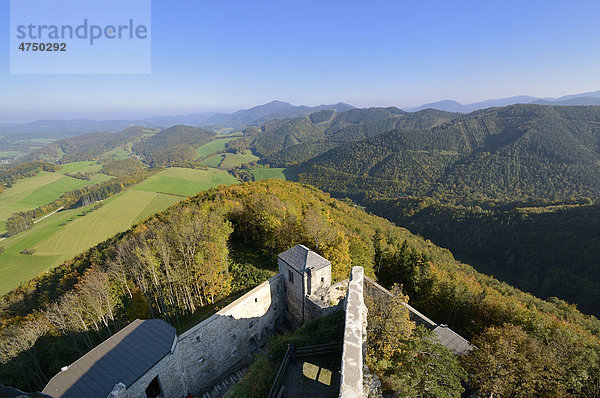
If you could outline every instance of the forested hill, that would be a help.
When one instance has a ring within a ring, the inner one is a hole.
[[[395,128],[412,128],[416,129],[429,128],[440,125],[460,115],[436,110],[428,110],[412,113],[405,112],[395,107],[385,108],[354,109],[343,112],[336,112],[332,110],[324,110],[304,117],[288,120],[276,120],[264,124],[252,144],[256,152],[262,156],[268,156],[267,161],[277,165],[286,165],[297,164],[321,153],[332,147],[351,141],[355,141],[370,137]]]
[[[535,198],[558,200],[576,197],[600,198],[600,107],[561,107],[530,105],[516,105],[504,108],[495,108],[476,112],[428,129],[395,129],[358,142],[349,143],[332,149],[302,164],[299,169],[300,180],[326,189],[336,195],[359,198],[372,194],[389,197],[412,195],[424,195],[451,203],[471,203],[489,200],[503,202]]]
[[[120,132],[101,132],[89,133],[56,141],[43,147],[32,153],[18,159],[18,163],[34,160],[45,160],[65,163],[86,160],[90,160],[97,159],[101,155],[122,145],[130,143],[142,138],[145,134],[154,134],[157,130],[150,129],[145,127],[135,126],[126,129]]]
[[[52,375],[135,318],[156,317],[169,321],[180,330],[211,314],[211,306],[232,293],[236,294],[267,279],[276,268],[276,254],[298,243],[305,244],[331,261],[333,280],[346,279],[351,266],[363,266],[366,273],[388,287],[400,283],[413,305],[439,323],[445,323],[476,343],[481,351],[476,350],[460,363],[470,375],[469,385],[489,389],[489,383],[506,384],[499,366],[512,376],[505,389],[519,385],[525,396],[595,396],[587,393],[600,383],[600,322],[560,300],[544,301],[516,289],[455,260],[449,252],[353,205],[334,199],[315,188],[285,181],[268,180],[212,189],[180,203],[152,217],[22,286],[0,299],[0,382],[29,390],[39,388]],[[402,375],[416,357],[428,369],[435,366],[438,371],[411,375],[407,379],[426,378],[425,383],[442,383],[447,376],[421,354],[411,359],[398,354],[415,348],[404,347],[393,356],[376,350],[368,353],[379,365],[373,369],[387,378]],[[266,385],[271,385],[274,372],[268,372]],[[385,347],[393,339],[374,341]],[[402,380],[398,378],[395,389],[402,388]],[[519,372],[521,364],[528,372]]]
[[[157,134],[139,142],[134,143],[132,147],[133,151],[144,158],[146,162],[153,166],[169,165],[192,160],[196,157],[193,149],[210,141],[215,135],[210,131],[190,126],[178,125],[163,130]]]

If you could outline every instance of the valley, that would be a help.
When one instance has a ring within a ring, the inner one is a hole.
[[[525,333],[550,359],[561,354],[564,368],[587,355],[596,355],[600,327],[596,317],[600,297],[595,270],[600,172],[600,109],[593,107],[558,107],[535,105],[517,105],[462,114],[428,109],[410,113],[391,107],[337,111],[328,109],[297,117],[264,120],[260,126],[210,128],[180,125],[164,128],[131,127],[117,133],[91,133],[55,141],[24,156],[21,161],[1,169],[0,222],[19,221],[20,230],[6,228],[0,256],[0,296],[0,322],[16,322],[16,329],[44,321],[41,310],[57,300],[67,306],[89,298],[92,280],[103,279],[101,289],[115,288],[112,327],[119,328],[141,313],[186,325],[205,316],[218,300],[229,300],[272,275],[274,255],[292,244],[305,243],[331,261],[334,282],[344,279],[352,266],[363,266],[367,275],[389,288],[399,282],[412,304],[477,342],[501,324],[506,333]],[[38,341],[44,363],[54,371],[59,362],[45,359],[57,355],[67,362],[77,357],[77,351],[66,348],[64,338],[77,328],[66,325],[56,341]],[[28,382],[12,370],[27,365],[16,358],[0,374],[16,386]],[[172,287],[194,296],[167,308],[160,302]],[[551,344],[570,335],[578,347],[569,354]],[[191,242],[202,249],[190,258],[180,250]],[[146,279],[159,268],[170,285]],[[561,377],[552,388],[575,389],[573,382]],[[198,267],[198,274],[174,273],[173,267]],[[96,326],[92,341],[100,341],[108,336]],[[592,368],[579,367],[580,372],[597,372]],[[193,294],[186,287],[186,282],[196,286]]]

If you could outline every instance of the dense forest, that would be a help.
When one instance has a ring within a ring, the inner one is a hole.
[[[600,316],[600,276],[597,263],[600,256],[600,207],[587,201],[547,204],[524,203],[489,207],[466,207],[443,204],[430,200],[404,198],[391,200],[372,200],[367,207],[372,211],[429,238],[437,244],[450,249],[454,255],[485,273],[494,275],[511,284],[543,298],[556,296],[577,304],[582,311]]]
[[[599,351],[600,320],[582,314],[562,300],[544,301],[475,271],[472,267],[456,261],[449,252],[355,206],[336,200],[314,188],[289,182],[270,180],[261,182],[216,188],[184,201],[99,245],[4,296],[0,304],[0,382],[31,390],[40,388],[62,366],[71,362],[136,317],[158,317],[169,321],[181,331],[211,313],[208,309],[220,300],[257,284],[269,277],[276,268],[276,254],[297,243],[304,243],[332,261],[333,279],[345,279],[352,265],[364,266],[366,273],[388,287],[398,284],[413,305],[440,323],[446,323],[466,337],[481,342],[486,354],[460,364],[471,376],[469,384],[505,396],[500,376],[484,377],[504,359],[501,352],[505,345],[484,344],[497,334],[508,340],[516,335],[525,348],[535,350],[537,369],[517,376],[524,386],[521,395],[544,395],[550,387],[561,396],[595,396],[588,393],[600,379],[599,361],[590,361]],[[402,344],[426,344],[417,330],[387,351],[374,350],[374,355],[388,355],[386,369],[400,372],[402,364],[419,358],[395,355],[402,352]],[[405,378],[398,372],[389,383],[401,383]],[[464,379],[464,372],[457,367],[453,375]],[[535,383],[541,378],[552,383]]]
[[[138,172],[142,170],[143,164],[139,160],[132,158],[124,158],[126,159],[114,160],[109,160],[105,162],[99,172],[108,175],[117,177],[121,177],[128,174]]]
[[[503,108],[492,108],[462,115],[429,110],[408,114],[393,108],[358,109],[338,114],[326,111],[290,121],[273,121],[253,133],[255,150],[268,155],[261,162],[277,166],[297,165],[298,181],[316,186],[340,198],[349,197],[375,212],[417,232],[456,253],[460,258],[493,275],[543,297],[555,296],[578,303],[585,312],[598,314],[600,292],[595,286],[598,262],[593,248],[598,245],[595,232],[586,233],[596,216],[591,208],[577,210],[570,208],[560,211],[541,208],[550,203],[583,204],[600,199],[600,107],[566,107],[531,105],[515,105]],[[580,229],[574,221],[568,218],[590,213],[589,218]],[[530,206],[538,208],[521,217],[511,210]],[[472,212],[465,209],[485,209]]]
[[[336,195],[360,198],[374,194],[387,197],[412,195],[427,196],[447,203],[469,204],[487,201],[510,202],[529,199],[569,200],[573,197],[600,197],[600,107],[558,107],[531,105],[516,105],[510,107],[489,109],[458,118],[439,126],[424,130],[406,129],[395,129],[355,143],[349,143],[335,148],[302,164],[299,170],[300,180],[324,188]]]
[[[265,162],[275,165],[285,166],[298,164],[326,151],[332,147],[346,143],[363,139],[397,128],[431,128],[459,116],[455,114],[434,110],[427,110],[415,113],[408,113],[394,107],[386,108],[354,109],[344,112],[336,112],[329,110],[318,112],[305,117],[288,120],[273,120],[263,125],[260,132],[252,142],[252,147],[257,154],[266,158]],[[292,151],[286,156],[281,156],[280,152],[285,150]],[[320,143],[324,145],[314,145]]]

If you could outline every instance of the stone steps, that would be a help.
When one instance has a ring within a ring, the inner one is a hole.
[[[245,367],[245,368],[238,370],[227,377],[219,383],[215,385],[212,389],[207,392],[203,393],[199,398],[222,398],[229,389],[243,378],[247,371],[249,367]]]

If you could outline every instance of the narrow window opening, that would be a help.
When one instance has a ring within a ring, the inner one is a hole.
[[[146,397],[151,398],[156,398],[160,396],[162,392],[160,386],[158,378],[158,376],[156,376],[150,383],[148,386],[145,391],[146,395]]]

